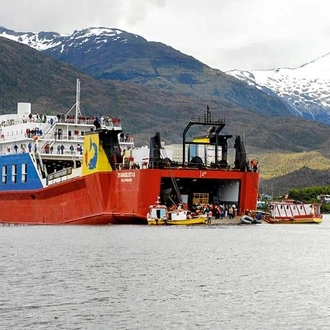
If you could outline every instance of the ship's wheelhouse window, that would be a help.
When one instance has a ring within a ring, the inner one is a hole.
[[[5,184],[7,183],[7,167],[6,165],[2,165],[2,183]]]
[[[12,182],[15,183],[17,182],[17,165],[12,165]]]
[[[21,178],[23,183],[27,182],[27,165],[28,164],[24,163],[22,165],[22,178]]]

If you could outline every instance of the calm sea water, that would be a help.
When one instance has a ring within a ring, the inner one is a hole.
[[[151,227],[145,226],[59,227],[0,227],[0,329],[204,329],[330,329],[330,216],[325,216],[323,224],[317,225],[231,225],[199,227]]]

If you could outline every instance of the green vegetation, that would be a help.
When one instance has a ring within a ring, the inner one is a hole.
[[[319,202],[317,196],[324,194],[329,194],[330,192],[330,185],[325,185],[327,186],[322,186],[308,187],[300,189],[293,189],[289,190],[289,199],[297,200],[302,201],[308,203],[312,203]],[[324,213],[330,213],[330,203],[324,203],[321,207],[321,212]]]
[[[328,194],[330,190],[330,186],[325,186],[321,187],[308,187],[300,189],[293,189],[289,190],[289,198],[292,199],[301,201],[309,203],[310,202],[317,202],[317,196],[321,194]]]
[[[330,170],[330,159],[328,155],[324,153],[324,149],[323,152],[319,151],[289,152],[283,152],[278,151],[268,152],[260,152],[255,154],[251,154],[250,158],[258,159],[260,166],[260,174],[262,178],[266,180],[272,178],[277,177],[291,173],[298,170],[303,167],[319,171],[326,170]]]

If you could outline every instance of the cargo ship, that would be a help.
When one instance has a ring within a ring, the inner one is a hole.
[[[247,159],[244,145],[239,136],[235,138],[235,152],[232,165],[227,161],[228,141],[233,135],[220,134],[225,126],[225,118],[213,118],[209,109],[199,118],[192,118],[183,130],[182,156],[180,161],[172,160],[165,152],[159,132],[150,138],[150,147],[142,149],[148,154],[139,160],[137,155],[142,151],[134,145],[134,141],[130,134],[123,134],[120,118],[96,117],[85,117],[80,114],[80,94],[77,81],[77,95],[74,114],[59,114],[55,116],[33,114],[29,103],[18,104],[17,114],[0,116],[0,160],[1,172],[0,195],[0,224],[7,225],[95,225],[118,224],[147,224],[147,216],[150,206],[159,197],[164,205],[179,203],[190,209],[203,204],[235,204],[239,214],[246,209],[255,209],[258,197],[259,175],[258,170]],[[187,134],[191,127],[196,127],[207,133],[188,140]]]

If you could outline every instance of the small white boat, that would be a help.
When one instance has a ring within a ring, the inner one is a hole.
[[[149,213],[147,215],[147,219],[148,225],[190,225],[203,224],[207,223],[207,215],[205,214],[193,215],[190,210],[181,209],[167,210],[167,206],[160,203],[160,199],[159,197],[154,205],[150,205],[149,209]]]
[[[260,224],[262,223],[262,219],[255,218],[251,216],[247,215],[245,215],[240,218],[242,224]]]

